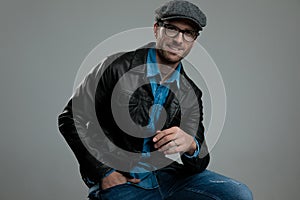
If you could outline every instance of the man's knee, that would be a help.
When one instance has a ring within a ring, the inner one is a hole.
[[[248,186],[242,183],[240,183],[240,185],[239,183],[237,187],[236,185],[236,188],[232,194],[232,199],[241,200],[253,200],[253,196],[251,191],[248,187]]]
[[[252,200],[253,196],[251,191],[248,186],[241,182],[235,180],[216,173],[215,172],[207,171],[207,170],[202,174],[198,174],[193,177],[198,180],[194,180],[193,183],[199,184],[198,188],[209,187],[205,189],[205,191],[220,199],[237,200]]]

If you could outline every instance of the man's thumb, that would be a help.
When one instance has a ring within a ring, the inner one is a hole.
[[[140,179],[132,178],[127,178],[127,182],[128,181],[132,183],[139,183],[140,181]]]

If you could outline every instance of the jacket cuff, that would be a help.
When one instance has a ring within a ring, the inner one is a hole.
[[[196,149],[193,155],[191,156],[186,153],[184,153],[184,157],[185,156],[188,158],[193,158],[198,157],[200,151],[200,147],[198,142],[194,137],[194,139],[196,143]]]
[[[108,176],[112,173],[116,171],[115,169],[111,168],[109,171],[104,174],[103,178]]]

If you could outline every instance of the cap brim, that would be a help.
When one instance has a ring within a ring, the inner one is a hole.
[[[192,18],[184,16],[171,16],[169,17],[161,18],[162,21],[166,20],[177,19],[187,19],[193,22],[199,29],[200,30],[202,31],[203,29],[201,25],[195,20]]]

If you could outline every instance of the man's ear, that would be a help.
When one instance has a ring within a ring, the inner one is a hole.
[[[157,38],[158,30],[158,25],[156,22],[153,27],[154,34],[155,38]]]

